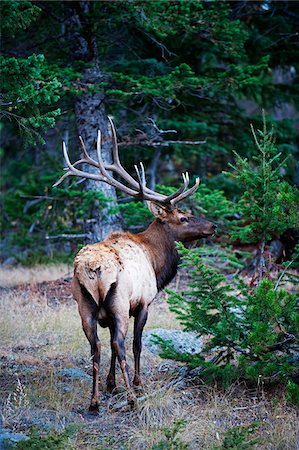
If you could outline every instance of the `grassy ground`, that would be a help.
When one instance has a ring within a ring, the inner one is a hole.
[[[77,309],[67,292],[67,283],[53,293],[53,284],[43,285],[43,289],[37,289],[38,283],[69,275],[69,269],[66,265],[56,268],[16,269],[12,272],[0,271],[0,279],[5,281],[6,288],[0,291],[0,339],[1,361],[0,389],[1,413],[4,427],[31,435],[31,440],[15,448],[80,449],[216,449],[233,448],[243,450],[250,448],[292,450],[296,449],[298,434],[296,410],[286,404],[283,392],[265,393],[262,389],[251,390],[241,383],[237,383],[224,393],[214,387],[189,383],[170,384],[178,368],[176,363],[162,360],[144,347],[142,357],[142,368],[144,384],[144,393],[148,395],[133,412],[123,409],[112,413],[113,405],[126,397],[122,388],[114,398],[102,393],[100,412],[96,417],[87,415],[91,386],[91,361],[89,355],[89,346],[82,331]],[[151,307],[147,328],[179,328],[174,317],[168,310],[162,294]],[[107,331],[101,329],[102,351],[100,379],[104,382],[109,367],[109,337]],[[132,325],[127,336],[127,350],[129,366],[133,366],[131,347],[132,343]],[[15,289],[11,287],[21,282],[31,283]],[[124,386],[118,370],[119,386]],[[57,301],[57,296],[66,299],[63,303]]]

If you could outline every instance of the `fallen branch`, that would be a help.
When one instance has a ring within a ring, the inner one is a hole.
[[[255,404],[251,405],[245,406],[234,407],[233,410],[243,410],[256,408],[260,407],[260,404]]]
[[[137,140],[133,140],[131,141],[125,142],[121,142],[117,145],[122,146],[127,146],[136,145],[140,146],[161,147],[167,147],[171,145],[181,144],[184,145],[198,145],[205,144],[206,140],[195,141],[185,140],[177,140],[159,141],[143,140],[141,141]]]
[[[284,276],[285,276],[286,272],[293,263],[295,260],[296,259],[292,259],[286,266],[280,275],[275,284],[274,291],[277,291],[279,287],[280,283]]]
[[[80,234],[64,234],[48,236],[48,234],[45,238],[46,240],[55,239],[72,239],[83,238],[88,237],[88,234],[84,233]]]
[[[21,198],[35,199],[40,200],[60,200],[64,201],[64,199],[51,196],[46,196],[48,195],[43,196],[39,195],[20,195]]]

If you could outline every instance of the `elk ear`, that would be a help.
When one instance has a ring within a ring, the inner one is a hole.
[[[153,201],[148,201],[147,204],[149,209],[153,215],[157,218],[163,219],[166,217],[167,213],[167,208]]]

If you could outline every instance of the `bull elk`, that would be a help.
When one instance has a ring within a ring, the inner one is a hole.
[[[83,158],[72,164],[69,158],[65,143],[63,143],[63,153],[67,165],[66,172],[53,186],[56,186],[69,176],[76,176],[108,183],[128,195],[140,200],[145,200],[155,219],[144,232],[133,234],[129,232],[113,232],[104,241],[85,246],[77,255],[74,262],[74,276],[72,282],[72,293],[77,302],[84,332],[91,346],[91,352],[93,359],[93,386],[89,411],[97,411],[99,406],[99,378],[100,344],[97,332],[97,322],[103,327],[109,327],[111,338],[111,363],[107,381],[107,391],[112,392],[116,386],[115,381],[115,363],[118,358],[127,391],[128,403],[134,404],[135,397],[132,388],[125,353],[125,341],[130,316],[134,316],[134,329],[133,350],[135,371],[133,381],[134,388],[141,384],[140,373],[140,358],[142,343],[142,334],[148,315],[148,308],[158,292],[166,286],[176,275],[179,257],[175,245],[176,241],[186,242],[213,235],[216,226],[211,222],[182,211],[176,207],[177,203],[193,194],[198,188],[200,181],[197,177],[194,187],[188,189],[189,181],[188,173],[183,174],[183,185],[174,193],[167,196],[149,189],[146,185],[145,172],[141,162],[139,169],[136,165],[137,181],[124,169],[120,162],[115,129],[110,118],[113,146],[113,161],[111,165],[103,162],[101,154],[101,132],[98,130],[97,145],[97,161],[91,158],[80,136]],[[97,173],[86,172],[79,168],[83,163],[98,169]],[[116,173],[123,182],[113,178],[111,172]]]

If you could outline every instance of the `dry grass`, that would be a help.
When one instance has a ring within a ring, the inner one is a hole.
[[[26,267],[19,267],[0,268],[0,287],[11,287],[28,283],[32,284],[39,283],[45,281],[52,281],[62,277],[71,276],[72,270],[72,265],[60,264],[58,265],[42,265],[28,268]]]
[[[14,429],[14,422],[19,421],[23,414],[25,409],[29,407],[29,401],[27,391],[19,379],[17,379],[15,391],[11,392],[7,397],[6,401],[4,402],[1,414],[2,422],[5,427],[10,426]]]
[[[165,436],[172,430],[173,433],[179,420],[185,420],[185,425],[176,437],[187,445],[192,450],[202,449],[221,448],[226,431],[236,427],[250,427],[254,422],[257,426],[255,437],[259,437],[259,443],[249,448],[265,450],[298,450],[299,435],[298,424],[298,415],[295,409],[288,407],[282,398],[280,403],[275,406],[275,401],[265,400],[259,400],[255,397],[251,398],[246,388],[238,385],[232,388],[225,393],[207,386],[181,389],[170,388],[165,390],[157,381],[149,385],[149,389],[155,390],[155,395],[149,397],[140,408],[135,417],[130,440],[131,448],[138,450],[150,449],[154,445],[166,440]]]
[[[268,412],[269,416],[264,426],[265,436],[265,449],[282,450],[298,450],[299,446],[299,429],[298,412],[293,408],[288,407],[283,399],[282,399],[280,404],[273,406],[272,410]]]
[[[81,352],[86,345],[86,340],[82,333],[81,326],[75,303],[71,306],[62,306],[59,308],[53,308],[47,305],[46,297],[39,297],[27,299],[23,299],[21,295],[8,293],[5,297],[1,299],[0,310],[0,337],[2,344],[13,349],[21,347],[30,351],[37,355],[50,353],[53,351],[65,353]]]
[[[145,329],[163,328],[166,329],[181,329],[181,325],[179,323],[176,319],[175,313],[171,312],[168,307],[166,300],[168,296],[166,293],[162,292],[153,302],[150,306],[149,309],[148,321],[147,321]]]

